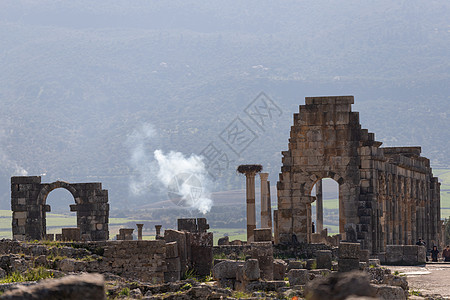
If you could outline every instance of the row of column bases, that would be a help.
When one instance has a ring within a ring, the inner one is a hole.
[[[117,240],[133,240],[133,233],[134,229],[132,228],[121,228],[120,230],[119,228],[119,233],[117,236]],[[138,239],[139,241],[143,240],[143,228],[144,224],[136,224],[138,231]],[[161,231],[162,225],[155,225],[156,233],[156,239],[162,239],[161,235]]]
[[[255,178],[256,172],[245,172],[246,180],[246,192],[247,214],[247,242],[254,242],[254,231],[256,228],[256,216],[255,193]],[[270,189],[270,181],[267,181],[269,173],[259,173],[261,182],[261,228],[270,228],[272,233],[272,215]],[[321,232],[323,229],[323,203],[322,180],[318,180],[316,184],[316,232]]]

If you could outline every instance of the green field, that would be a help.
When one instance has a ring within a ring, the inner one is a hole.
[[[63,214],[47,213],[46,223],[47,225],[47,233],[61,233],[61,228],[68,227],[76,227],[76,217],[74,213],[65,215]],[[110,238],[113,238],[118,233],[119,229],[125,227],[126,224],[130,227],[130,223],[134,225],[143,221],[148,222],[152,220],[138,220],[126,218],[109,218],[109,222]],[[11,225],[11,218],[12,212],[8,210],[0,210],[0,238],[12,238]],[[144,239],[150,239],[155,237],[149,236]]]
[[[438,177],[441,183],[441,218],[450,218],[450,169],[433,169],[434,175]],[[51,213],[47,213],[47,233],[60,233],[62,227],[76,227],[76,217],[75,213],[61,214]],[[338,231],[338,199],[326,199],[323,201],[324,211],[324,227],[328,228],[330,234],[336,234]],[[136,223],[151,222],[156,223],[159,221],[146,220],[140,219],[140,220],[129,218],[109,218],[109,223],[110,239],[113,239],[120,229],[125,227],[134,228]],[[239,239],[240,240],[246,240],[246,232],[245,228],[240,229],[232,228],[211,228],[209,231],[214,233],[214,244],[217,244],[218,239],[224,236],[228,235],[231,240]],[[11,218],[12,212],[8,210],[0,210],[0,238],[12,238],[11,225]],[[147,240],[154,239],[154,229],[144,228],[144,234],[143,239]],[[313,207],[316,205],[313,202]]]

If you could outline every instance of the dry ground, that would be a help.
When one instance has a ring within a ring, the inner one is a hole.
[[[420,266],[387,266],[393,272],[397,271],[406,275],[410,290],[419,291],[425,294],[439,294],[446,298],[450,298],[450,263],[432,263]]]

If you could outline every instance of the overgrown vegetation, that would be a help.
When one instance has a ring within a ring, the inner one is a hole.
[[[182,280],[192,279],[197,280],[197,278],[196,273],[194,269],[189,269],[187,270],[186,270],[182,277]]]
[[[53,272],[52,272],[48,270],[43,267],[39,267],[35,268],[29,269],[27,271],[23,272],[16,271],[9,274],[5,277],[1,279],[0,278],[0,283],[24,282],[27,281],[37,281],[42,279],[53,278],[54,276]]]
[[[129,296],[130,294],[130,289],[128,287],[124,287],[119,293],[119,296]]]

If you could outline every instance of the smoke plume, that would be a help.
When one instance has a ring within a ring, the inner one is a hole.
[[[207,213],[211,209],[212,203],[209,190],[210,182],[208,178],[208,173],[201,157],[194,154],[186,156],[182,153],[174,151],[170,151],[166,154],[161,150],[154,147],[158,142],[157,132],[153,126],[149,124],[145,124],[135,131],[128,137],[127,142],[130,148],[131,156],[130,162],[135,172],[130,181],[130,191],[135,195],[140,195],[152,188],[157,188],[164,193],[165,197],[169,196],[172,201],[178,205],[196,209],[203,213]]]

